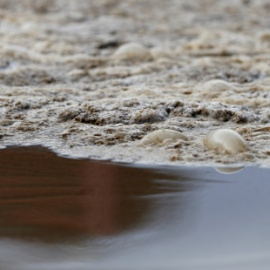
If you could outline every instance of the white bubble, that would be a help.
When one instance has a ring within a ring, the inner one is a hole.
[[[203,85],[203,90],[205,90],[211,92],[221,92],[229,90],[232,88],[231,84],[223,80],[216,79],[218,80],[211,80],[207,82]]]
[[[232,85],[229,83],[225,81],[221,80],[210,80],[203,84],[201,88],[201,86],[196,87],[200,90],[204,97],[212,98],[216,98],[220,96],[223,92],[227,92],[231,90],[232,89]]]
[[[218,130],[211,131],[206,137],[203,142],[205,146],[209,149],[216,150],[214,149],[222,150],[228,153],[236,153],[243,152],[247,150],[247,147],[245,142],[241,135],[234,131],[229,129],[216,129]]]
[[[152,145],[159,144],[170,143],[174,141],[179,141],[180,139],[184,140],[188,139],[183,134],[177,131],[166,129],[162,129],[164,130],[158,130],[146,135],[139,143],[139,145],[143,146],[146,145]]]
[[[138,43],[126,43],[117,49],[113,55],[113,58],[120,61],[130,60],[131,61],[145,61],[151,59],[151,54],[149,50],[149,49]]]

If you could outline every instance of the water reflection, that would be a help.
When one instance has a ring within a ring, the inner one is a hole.
[[[86,160],[75,160],[58,157],[53,153],[41,147],[24,147],[20,148],[10,148],[0,151],[0,270],[54,270],[63,269],[67,270],[112,269],[124,270],[129,269],[184,269],[197,270],[232,269],[270,269],[270,220],[269,216],[270,198],[269,169],[247,167],[235,174],[221,174],[212,168],[182,167],[174,169],[163,167],[133,168],[112,164],[93,162]]]
[[[30,240],[37,240],[49,242],[77,239],[88,237],[112,235],[126,231],[144,224],[154,212],[162,208],[162,204],[157,204],[154,198],[160,195],[164,196],[186,191],[191,188],[189,177],[185,177],[179,181],[180,175],[167,175],[147,169],[139,169],[110,164],[63,158],[44,148],[36,146],[34,147],[8,148],[0,152],[0,236]],[[164,206],[168,206],[168,201]]]
[[[239,166],[235,167],[225,166],[227,167],[223,166],[225,167],[217,167],[215,168],[217,172],[219,172],[225,174],[232,174],[237,173],[243,170],[244,168],[244,166]]]

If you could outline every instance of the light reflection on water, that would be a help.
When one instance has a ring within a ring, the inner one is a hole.
[[[42,147],[21,147],[2,150],[0,154],[0,270],[46,269],[180,269],[241,269],[270,269],[270,218],[269,213],[270,199],[268,194],[270,189],[269,169],[247,168],[240,172],[230,175],[220,174],[210,168],[138,168],[59,157]]]

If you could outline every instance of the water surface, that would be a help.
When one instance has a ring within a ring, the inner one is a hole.
[[[213,168],[185,167],[174,168],[168,167],[130,167],[123,165],[59,157],[52,152],[39,146],[32,147],[11,147],[0,151],[0,270],[47,269],[74,269],[78,270],[91,269],[204,269],[270,269],[270,195],[269,169],[249,167],[234,174],[221,174]]]

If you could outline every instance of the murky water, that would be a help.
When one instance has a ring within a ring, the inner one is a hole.
[[[233,174],[222,174],[212,168],[182,167],[178,168],[160,167],[131,167],[103,162],[95,162],[87,160],[77,160],[59,157],[45,148],[35,147],[8,148],[0,151],[0,270],[7,270],[45,270],[68,269],[72,270],[97,269],[197,269],[269,269],[270,265],[270,185],[269,176],[270,170],[250,167]]]

